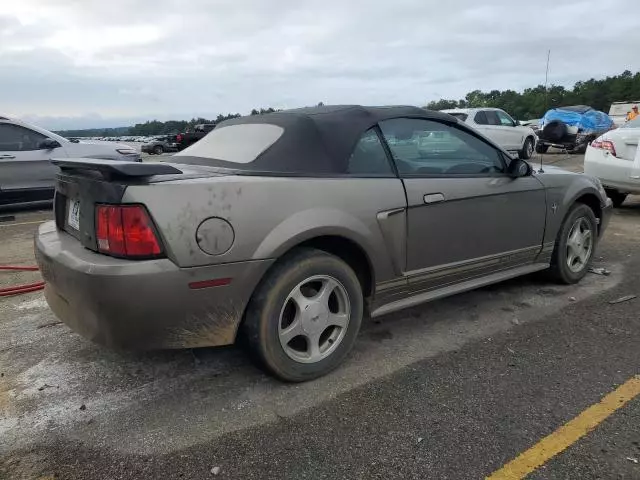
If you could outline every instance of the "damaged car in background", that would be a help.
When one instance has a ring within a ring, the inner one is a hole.
[[[536,132],[538,139],[536,146],[536,153],[546,153],[549,147],[561,148],[573,153],[584,153],[589,143],[599,136],[615,127],[612,119],[605,113],[583,105],[560,107],[548,110],[540,121],[539,126]]]
[[[374,317],[546,268],[557,282],[576,283],[584,277],[609,218],[611,205],[598,179],[548,167],[543,174],[451,115],[410,107],[323,106],[239,118],[223,122],[200,141],[171,158],[172,163],[139,163],[62,159],[54,161],[62,169],[56,184],[55,220],[39,226],[35,240],[36,258],[46,283],[45,296],[54,313],[70,327],[91,340],[114,348],[143,349],[200,347],[232,344],[240,338],[263,367],[285,381],[305,381],[336,369],[352,348],[364,317]]]

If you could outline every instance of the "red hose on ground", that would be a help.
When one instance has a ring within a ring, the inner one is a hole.
[[[18,266],[0,265],[0,270],[13,271],[37,271],[40,269],[36,266]]]
[[[0,297],[16,295],[32,292],[44,289],[45,282],[35,282],[33,283],[13,286],[4,288],[0,288]],[[14,266],[0,265],[0,271],[37,271],[39,270],[37,266]]]

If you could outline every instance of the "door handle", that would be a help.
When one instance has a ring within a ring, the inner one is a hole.
[[[442,202],[446,199],[442,193],[432,193],[430,194],[425,194],[424,197],[424,203],[427,204],[432,204]]]
[[[13,155],[4,154],[0,155],[0,159],[13,159],[17,158]]]

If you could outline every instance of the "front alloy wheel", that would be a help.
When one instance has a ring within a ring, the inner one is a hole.
[[[568,212],[558,232],[551,261],[551,274],[557,281],[567,284],[577,283],[586,275],[597,245],[597,219],[592,209],[585,204],[577,203]]]
[[[575,273],[581,272],[586,266],[591,257],[593,248],[593,238],[594,236],[589,223],[585,217],[581,217],[576,220],[571,228],[566,244],[566,258],[567,264],[570,270]]]

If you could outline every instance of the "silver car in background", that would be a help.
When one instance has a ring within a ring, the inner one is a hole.
[[[140,154],[128,145],[94,141],[70,140],[26,122],[6,116],[0,116],[0,206],[8,204],[14,205],[38,201],[50,201],[53,197],[55,179],[58,169],[51,162],[51,158],[88,158],[124,161],[140,161]]]
[[[62,171],[56,185],[55,220],[40,226],[35,239],[36,257],[46,283],[45,296],[54,313],[74,330],[99,343],[118,348],[179,348],[226,345],[241,338],[264,367],[283,380],[302,381],[318,377],[337,367],[351,349],[365,314],[374,317],[449,295],[548,268],[557,281],[575,283],[585,275],[612,208],[598,179],[549,167],[539,172],[452,116],[413,107],[324,106],[239,118],[223,122],[198,142],[171,158],[171,163],[129,163],[87,160],[57,160]]]

